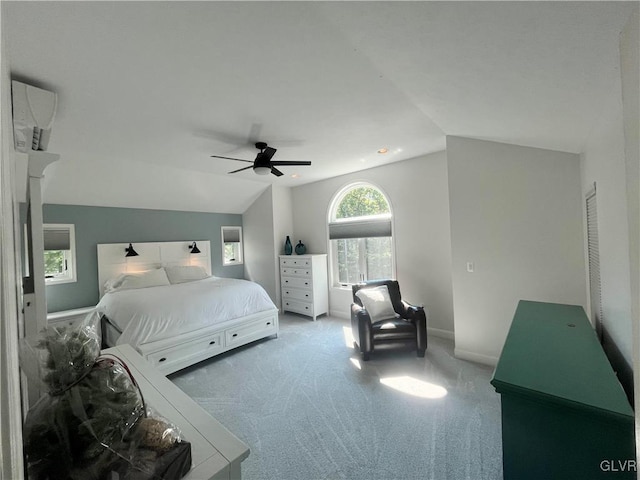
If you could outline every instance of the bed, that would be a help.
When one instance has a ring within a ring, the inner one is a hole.
[[[266,292],[259,284],[245,280],[211,276],[210,246],[208,241],[196,241],[200,252],[196,255],[190,253],[191,242],[158,242],[133,244],[138,256],[124,257],[126,244],[98,244],[98,267],[101,298],[96,308],[102,317],[103,342],[106,347],[129,344],[160,371],[166,375],[232,349],[278,333],[278,311]]]

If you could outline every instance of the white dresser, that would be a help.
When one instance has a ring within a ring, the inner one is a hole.
[[[282,312],[288,311],[311,316],[315,322],[318,315],[328,313],[328,290],[327,267],[327,254],[308,254],[304,255],[280,255],[280,271]]]

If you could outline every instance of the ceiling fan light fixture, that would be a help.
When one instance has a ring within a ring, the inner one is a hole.
[[[253,169],[256,174],[261,175],[267,175],[271,173],[271,168],[267,166],[254,166]]]

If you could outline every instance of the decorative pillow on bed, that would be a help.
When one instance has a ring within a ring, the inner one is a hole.
[[[167,276],[171,284],[179,284],[203,279],[209,277],[204,268],[200,266],[167,266],[165,268]]]
[[[107,292],[112,291],[116,291],[130,289],[135,289],[159,286],[168,286],[170,283],[164,268],[160,268],[139,273],[131,274],[125,274],[121,275],[112,281],[108,281],[105,285],[105,289]]]
[[[120,285],[126,276],[125,274],[121,274],[116,277],[108,280],[107,280],[104,285],[104,289],[105,293],[108,293],[117,289]]]
[[[364,307],[367,311],[371,319],[372,323],[385,319],[393,318],[397,316],[392,304],[387,286],[383,285],[372,288],[363,288],[357,291],[356,295],[361,301]]]

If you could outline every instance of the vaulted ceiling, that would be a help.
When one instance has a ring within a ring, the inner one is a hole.
[[[49,149],[62,157],[46,171],[45,202],[241,213],[271,183],[288,187],[444,150],[446,135],[456,135],[578,153],[589,135],[607,92],[619,78],[618,36],[633,6],[628,2],[2,2],[4,54],[13,78],[57,92],[59,104]],[[275,160],[311,160],[312,167],[282,167],[283,177],[255,175],[250,169],[230,176],[227,172],[246,166],[240,162],[211,158],[212,154],[254,160],[254,141],[265,141],[277,149]]]

